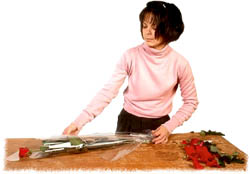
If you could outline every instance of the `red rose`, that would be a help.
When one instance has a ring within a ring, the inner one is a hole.
[[[203,166],[199,163],[199,162],[197,158],[193,157],[191,157],[192,161],[193,161],[193,165],[195,169],[202,169],[205,167]]]
[[[200,161],[205,163],[214,159],[214,157],[208,150],[206,146],[197,146],[196,151],[199,155],[200,157]]]
[[[186,145],[184,149],[185,149],[186,154],[189,156],[194,156],[196,153],[194,146],[188,145]]]
[[[200,164],[200,162],[206,164],[206,166],[215,167],[220,167],[216,159],[217,159],[217,157],[216,155],[211,153],[205,145],[203,141],[196,138],[194,138],[189,142],[185,140],[181,143],[185,144],[185,145],[184,149],[188,157],[188,159],[191,159],[193,163],[194,168],[197,169],[203,169],[204,167],[204,166]]]
[[[195,138],[191,139],[191,140],[190,144],[193,145],[198,145],[200,141],[199,139]]]
[[[183,139],[182,144],[188,144],[188,143],[185,139],[184,141]]]
[[[19,157],[25,157],[29,156],[30,150],[26,147],[22,147],[20,148],[19,149]]]
[[[206,165],[212,167],[220,167],[220,166],[217,161],[218,160],[214,159],[211,161],[206,162]]]

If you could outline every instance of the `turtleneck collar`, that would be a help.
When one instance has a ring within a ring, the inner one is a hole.
[[[169,51],[170,47],[168,44],[163,48],[160,50],[153,48],[150,47],[144,42],[142,45],[144,51],[151,56],[156,56],[158,58],[164,57]]]

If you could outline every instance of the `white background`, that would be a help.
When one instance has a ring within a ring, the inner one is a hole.
[[[48,137],[61,134],[65,127],[73,121],[110,78],[117,62],[124,51],[143,42],[140,32],[139,13],[145,6],[147,1],[126,0],[102,1],[82,1],[48,0],[38,1],[28,0],[16,1],[0,1],[0,104],[1,154],[4,150],[4,139],[15,137]],[[176,4],[182,12],[185,28],[184,32],[178,41],[170,44],[173,48],[189,60],[194,74],[197,91],[200,104],[191,119],[175,130],[174,133],[207,130],[221,131],[226,134],[225,138],[249,155],[249,147],[247,139],[249,131],[250,103],[250,85],[249,81],[250,69],[249,41],[250,37],[249,12],[247,1],[217,1],[213,0],[205,1],[192,0],[186,1],[175,1],[168,1]],[[112,102],[95,120],[85,126],[80,134],[115,132],[117,117],[123,105],[123,91],[127,84],[126,80],[118,95]],[[170,115],[171,117],[183,103],[178,89],[174,102],[174,107]]]

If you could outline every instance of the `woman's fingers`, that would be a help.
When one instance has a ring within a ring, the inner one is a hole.
[[[63,135],[76,135],[80,132],[79,131],[76,125],[75,124],[71,124],[63,131]]]
[[[160,135],[161,134],[160,127],[156,128],[158,129],[152,131],[153,136],[157,136],[156,137]]]
[[[152,141],[156,144],[157,144],[163,141],[166,137],[164,134],[159,134],[159,135],[155,137]]]
[[[164,141],[163,142],[163,143],[167,143],[168,141],[168,137],[166,137]]]
[[[163,137],[159,137],[156,139],[155,139],[154,143],[157,144],[164,142],[164,141],[166,137],[164,135]]]
[[[71,135],[78,135],[79,131],[77,128],[75,131],[73,131]]]
[[[153,136],[156,137],[151,141],[154,142],[155,144],[164,143],[168,141],[168,135],[169,135],[166,129],[162,126],[159,127],[155,130],[152,131]]]
[[[68,128],[68,126],[65,130],[64,128],[63,135],[67,135],[69,131]]]

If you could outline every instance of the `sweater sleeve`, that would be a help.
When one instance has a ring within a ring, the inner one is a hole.
[[[192,113],[196,110],[197,107],[199,102],[198,102],[196,89],[195,86],[194,79],[191,68],[188,62],[186,62],[185,66],[181,66],[179,71],[178,72],[178,78],[180,86],[181,94],[183,102],[183,104],[180,109],[176,112],[176,114],[172,116],[172,117],[168,122],[164,123],[164,125],[168,130],[171,134],[173,130],[179,126],[180,126],[191,117]]]
[[[118,93],[120,88],[125,80],[128,73],[128,64],[126,59],[126,55],[124,54],[121,58],[117,64],[114,72],[113,73],[111,78],[97,94],[82,112],[74,121],[74,122],[77,126],[79,130],[81,130],[83,126],[87,123],[91,121],[104,110],[105,107],[110,103],[112,99],[116,97]]]

